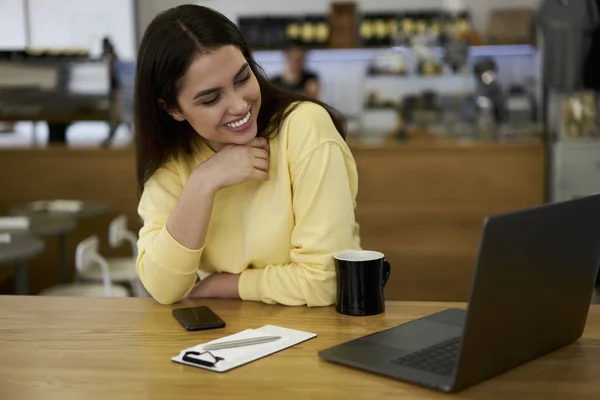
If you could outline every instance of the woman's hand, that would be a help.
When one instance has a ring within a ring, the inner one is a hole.
[[[239,275],[224,273],[217,273],[209,276],[195,285],[188,297],[191,298],[228,298],[239,299],[239,293],[238,289]]]
[[[224,147],[212,157],[198,166],[194,172],[196,174],[201,174],[203,183],[210,185],[215,192],[223,188],[236,185],[249,180],[267,181],[269,177],[268,173],[269,167],[269,146],[267,140],[258,136],[246,145],[228,145]]]

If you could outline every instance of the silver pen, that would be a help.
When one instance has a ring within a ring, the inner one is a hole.
[[[203,346],[203,350],[209,351],[212,350],[218,350],[222,349],[253,345],[258,344],[266,343],[277,340],[281,338],[280,336],[261,336],[263,337],[258,337],[246,339],[236,340],[224,342],[209,344]]]

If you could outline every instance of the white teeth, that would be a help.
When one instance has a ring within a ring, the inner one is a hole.
[[[236,122],[232,123],[225,124],[225,126],[232,128],[237,128],[242,126],[247,123],[251,116],[251,114],[249,111],[246,116],[243,119]]]

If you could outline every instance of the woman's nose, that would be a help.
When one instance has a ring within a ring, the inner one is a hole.
[[[238,94],[236,94],[235,96],[234,94],[232,101],[230,105],[230,113],[233,115],[241,115],[247,112],[248,110],[248,103],[244,98],[244,97]]]

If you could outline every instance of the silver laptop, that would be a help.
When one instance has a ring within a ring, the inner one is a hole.
[[[575,341],[583,334],[600,262],[600,194],[564,202],[544,205],[534,208],[486,218],[467,310],[450,309],[383,331],[332,347],[319,352],[319,358],[446,392],[458,391],[488,379]]]

